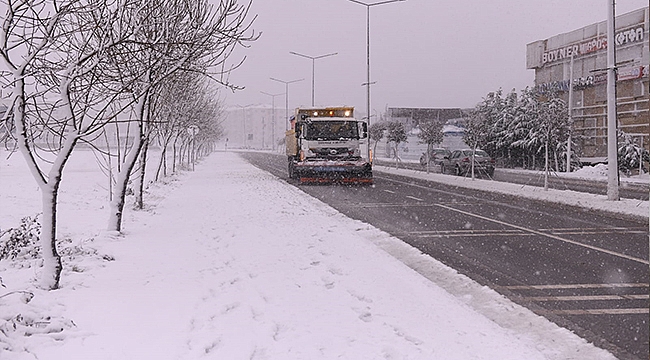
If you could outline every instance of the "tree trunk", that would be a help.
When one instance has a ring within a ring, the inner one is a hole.
[[[173,148],[173,158],[172,173],[176,174],[177,155],[177,146],[178,136],[176,136],[174,140],[172,148]]]
[[[49,184],[41,189],[43,214],[41,224],[40,244],[43,261],[43,268],[39,280],[40,286],[45,289],[52,290],[58,289],[62,267],[61,257],[58,253],[56,243],[56,228],[58,184]]]
[[[30,145],[25,122],[24,81],[22,76],[16,76],[13,92],[15,97],[13,111],[14,124],[16,129],[17,145],[41,191],[43,217],[41,224],[41,233],[39,239],[43,261],[43,268],[39,276],[39,284],[43,289],[52,290],[58,289],[62,267],[61,259],[56,247],[57,205],[58,193],[64,167],[78,140],[77,134],[73,132],[69,133],[55,159],[46,178],[40,169]],[[60,86],[63,90],[61,97],[67,104],[65,85]]]
[[[123,212],[125,203],[126,193],[131,172],[135,166],[137,159],[142,147],[142,138],[139,136],[135,136],[135,143],[129,154],[125,157],[123,166],[117,174],[116,183],[114,187],[112,199],[113,199],[110,204],[110,213],[108,225],[108,230],[120,232],[122,224]]]
[[[395,142],[394,148],[395,160],[395,168],[398,169],[399,156],[398,155],[398,149],[399,143]]]
[[[110,205],[110,212],[107,230],[114,231],[120,232],[121,230],[126,193],[127,188],[130,175],[136,163],[141,150],[145,141],[145,137],[142,120],[142,115],[144,112],[144,108],[146,101],[146,96],[142,96],[138,101],[136,112],[140,118],[136,121],[138,133],[134,138],[135,142],[129,153],[125,156],[123,165],[118,172],[114,191]]]
[[[163,143],[162,147],[161,156],[158,162],[157,167],[155,178],[155,182],[159,181],[162,170],[163,171],[162,167],[163,167],[167,149],[167,145]]]
[[[136,188],[137,190],[135,194],[136,198],[136,207],[140,210],[144,208],[143,194],[144,190],[145,178],[147,159],[148,147],[148,140],[145,136],[140,154],[140,158],[139,161],[140,165],[139,172],[139,176],[137,176]]]
[[[549,158],[548,139],[545,144],[545,158],[544,177],[544,190],[548,190],[548,184],[549,164]]]

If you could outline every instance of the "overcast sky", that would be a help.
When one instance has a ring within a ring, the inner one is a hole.
[[[526,44],[606,20],[608,0],[407,0],[402,2],[379,5],[370,8],[371,70],[371,99],[373,113],[383,112],[386,107],[474,107],[488,92],[502,88],[507,91],[513,88],[520,90],[533,83],[534,72],[525,67]],[[252,13],[259,15],[253,27],[263,35],[249,49],[236,53],[247,57],[246,63],[231,75],[231,81],[247,88],[237,93],[224,93],[227,105],[270,104],[272,99],[260,91],[275,94],[284,93],[285,85],[268,78],[272,77],[286,81],[305,79],[289,86],[289,108],[311,104],[312,60],[289,54],[293,51],[314,57],[335,52],[339,55],[315,60],[315,105],[351,105],[365,113],[367,92],[362,84],[366,82],[366,7],[346,0],[253,0]],[[648,0],[618,0],[616,13],[622,14],[648,5]],[[284,108],[285,97],[276,96],[276,107]],[[378,0],[362,0],[367,4]]]

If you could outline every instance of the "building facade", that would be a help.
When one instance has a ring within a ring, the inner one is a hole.
[[[285,116],[285,109],[273,108],[271,105],[259,104],[253,105],[229,107],[225,111],[225,120],[223,124],[225,132],[225,137],[223,141],[227,140],[229,148],[239,148],[273,150],[278,149],[285,135],[286,127],[286,122],[283,120]]]
[[[527,68],[535,70],[535,87],[542,92],[557,88],[568,102],[569,86],[573,86],[572,114],[574,134],[578,135],[579,155],[584,159],[603,160],[607,154],[607,73],[607,22],[603,21],[566,33],[560,34],[544,40],[536,41],[527,45]],[[615,32],[617,75],[617,121],[618,129],[630,135],[640,144],[649,149],[650,116],[649,109],[649,78],[650,52],[648,31],[650,27],[648,7],[615,17]]]

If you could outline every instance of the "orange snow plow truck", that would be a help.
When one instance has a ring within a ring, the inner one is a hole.
[[[356,120],[353,116],[353,107],[327,107],[325,108],[298,108],[290,120],[291,127],[286,133],[286,153],[288,157],[288,171],[290,179],[298,179],[302,183],[331,183],[372,184],[372,155],[369,149],[369,140],[367,122]]]

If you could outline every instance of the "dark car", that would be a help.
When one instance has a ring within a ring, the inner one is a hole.
[[[475,174],[486,174],[491,177],[493,177],[495,168],[495,160],[488,155],[485,151],[478,149],[474,150],[470,149],[454,150],[443,162],[441,165],[441,173],[451,173],[460,176],[471,173],[472,165],[472,154],[474,154],[474,168]]]
[[[452,153],[448,150],[443,148],[434,148],[429,151],[429,167],[436,166],[440,166],[444,160],[444,158],[449,156]],[[426,152],[421,155],[420,159],[420,163],[423,167],[427,167],[427,156]]]

